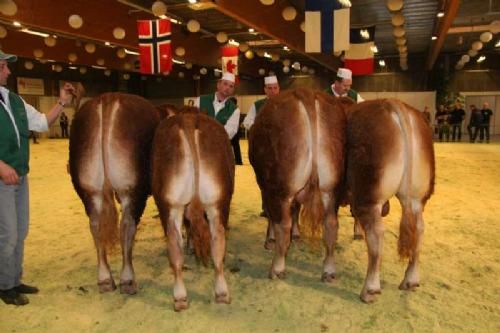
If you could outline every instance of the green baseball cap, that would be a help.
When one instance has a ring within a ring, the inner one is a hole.
[[[0,60],[4,60],[8,62],[13,62],[17,61],[17,57],[16,55],[8,54],[4,53],[1,49],[0,52]]]

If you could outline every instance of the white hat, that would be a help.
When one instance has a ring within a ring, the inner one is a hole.
[[[264,78],[265,85],[272,84],[277,84],[278,82],[277,77],[273,75],[272,76],[268,76]]]
[[[222,77],[221,80],[225,80],[235,83],[235,75],[229,72],[225,72]]]
[[[338,68],[337,73],[337,77],[338,77],[345,79],[352,79],[352,71],[350,69],[344,68]]]

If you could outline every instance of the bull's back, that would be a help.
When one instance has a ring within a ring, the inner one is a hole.
[[[115,189],[132,189],[140,183],[149,183],[143,179],[148,176],[149,157],[154,131],[159,121],[159,117],[155,109],[149,102],[138,96],[115,93],[104,94],[85,103],[75,115],[72,125],[70,141],[70,170],[75,187],[81,188],[87,191],[101,191],[105,181],[109,181],[110,185]]]

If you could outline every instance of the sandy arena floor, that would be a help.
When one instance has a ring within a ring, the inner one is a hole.
[[[500,332],[500,216],[500,144],[436,143],[437,172],[436,190],[424,213],[426,225],[420,270],[421,286],[417,292],[404,292],[397,289],[406,265],[398,259],[396,245],[400,210],[397,201],[391,201],[391,214],[386,218],[385,251],[381,273],[382,293],[375,304],[367,305],[358,300],[368,262],[365,242],[352,240],[352,220],[347,209],[340,210],[340,229],[336,254],[338,282],[326,285],[320,281],[323,250],[303,242],[291,246],[287,261],[288,275],[285,281],[272,281],[266,278],[273,254],[264,250],[265,219],[259,217],[260,197],[253,171],[246,156],[246,141],[241,142],[246,165],[237,167],[235,192],[232,203],[226,260],[226,275],[232,298],[232,305],[218,305],[213,302],[213,269],[200,266],[190,256],[186,262],[185,280],[191,307],[183,313],[174,313],[172,305],[172,290],[173,276],[168,264],[165,242],[154,204],[150,198],[137,234],[133,260],[140,292],[132,297],[118,293],[99,294],[96,283],[96,256],[84,209],[73,189],[66,167],[68,152],[68,141],[44,139],[39,145],[32,145],[30,182],[31,190],[31,229],[26,243],[25,282],[35,284],[41,288],[40,295],[30,296],[31,303],[23,308],[0,304],[0,332],[256,332]],[[115,279],[119,278],[121,259],[118,253],[110,258]]]

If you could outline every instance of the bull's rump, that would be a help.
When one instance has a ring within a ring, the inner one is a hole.
[[[304,188],[309,180],[313,169],[313,158],[317,166],[320,188],[332,188],[337,185],[342,174],[344,145],[345,117],[341,107],[337,103],[335,99],[325,94],[304,89],[298,89],[281,94],[276,98],[270,99],[259,113],[250,132],[249,143],[249,157],[256,174],[258,183],[261,189],[283,198]]]
[[[153,192],[156,201],[160,200],[170,206],[183,206],[189,204],[197,193],[202,204],[210,205],[230,200],[234,189],[234,159],[228,137],[223,127],[214,120],[201,113],[181,113],[161,122],[157,130],[154,141],[152,157],[153,161]],[[195,175],[195,158],[199,160],[198,175]],[[196,189],[195,176],[199,178],[199,190]],[[191,147],[189,140],[196,146]]]
[[[70,139],[70,171],[73,183],[79,194],[83,191],[89,193],[102,191],[106,178],[115,191],[137,190],[137,185],[148,189],[149,181],[149,158],[154,131],[159,121],[159,117],[153,105],[139,96],[115,93],[108,93],[86,102],[76,114],[72,124]]]
[[[350,189],[355,195],[356,204],[366,204],[383,203],[392,196],[403,191],[412,197],[425,200],[430,196],[433,190],[434,178],[434,157],[431,131],[418,111],[399,101],[390,99],[364,102],[353,107],[348,115],[347,148],[348,161],[347,168],[347,176]],[[410,178],[408,182],[402,181],[407,173]],[[405,187],[410,183],[410,189]]]

